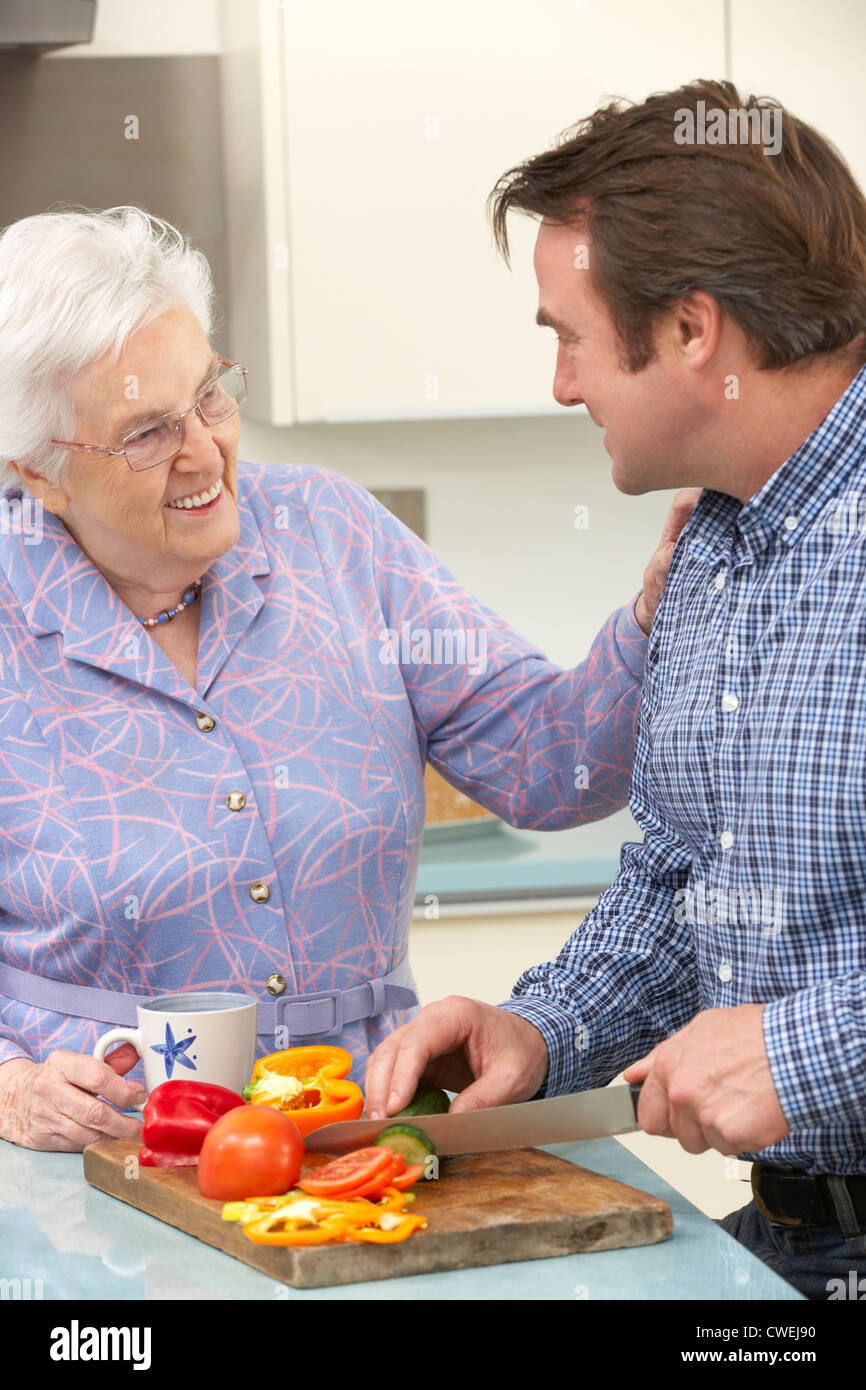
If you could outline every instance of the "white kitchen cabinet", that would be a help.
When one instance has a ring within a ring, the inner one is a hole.
[[[271,423],[559,412],[551,395],[556,338],[534,324],[538,292],[532,268],[535,223],[520,215],[511,217],[512,273],[495,251],[485,212],[485,198],[500,175],[517,162],[550,146],[555,136],[613,94],[640,100],[651,91],[724,72],[723,0],[687,6],[632,0],[442,0],[430,6],[399,0],[334,0],[315,6],[296,0],[222,0],[224,143],[227,199],[232,352],[250,367],[251,413]]]
[[[763,0],[758,6],[751,0],[729,0],[731,77],[745,101],[750,95],[774,97],[784,106],[828,137],[842,154],[861,187],[866,189],[866,128],[859,107],[866,57],[866,3],[862,0],[833,0],[818,6],[811,0]]]

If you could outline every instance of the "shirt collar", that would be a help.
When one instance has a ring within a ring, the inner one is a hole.
[[[866,363],[813,432],[745,504],[725,493],[705,488],[686,528],[691,555],[712,562],[720,558],[738,531],[747,554],[755,555],[765,549],[774,538],[789,547],[818,519],[842,499],[844,488],[854,473],[866,463]]]
[[[834,501],[854,471],[863,464],[866,445],[866,367],[865,363],[856,376],[811,434],[743,506],[737,518],[737,525],[748,551],[761,551],[775,538],[786,546],[793,544]]]

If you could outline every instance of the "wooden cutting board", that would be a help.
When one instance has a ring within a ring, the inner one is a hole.
[[[673,1229],[672,1212],[666,1202],[535,1148],[441,1159],[439,1179],[417,1182],[412,1210],[428,1217],[428,1227],[393,1245],[351,1243],[314,1247],[280,1247],[257,1245],[247,1238],[238,1224],[221,1221],[222,1202],[203,1198],[198,1191],[195,1168],[141,1168],[136,1161],[140,1144],[113,1138],[93,1143],[84,1149],[84,1175],[90,1184],[237,1258],[281,1282],[299,1288],[313,1288],[649,1244],[667,1240]],[[327,1157],[315,1155],[304,1162],[318,1167]]]

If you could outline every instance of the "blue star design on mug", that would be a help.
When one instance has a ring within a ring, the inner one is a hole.
[[[196,1070],[195,1064],[192,1059],[186,1056],[186,1050],[196,1041],[195,1034],[176,1043],[169,1021],[166,1027],[165,1043],[152,1045],[151,1050],[163,1056],[167,1079],[171,1078],[175,1062],[191,1070]]]

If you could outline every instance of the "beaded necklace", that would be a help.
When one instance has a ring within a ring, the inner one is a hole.
[[[161,611],[153,617],[146,619],[136,616],[136,620],[144,627],[150,627],[170,621],[197,599],[201,591],[201,577],[182,594],[182,599],[176,607]]]

